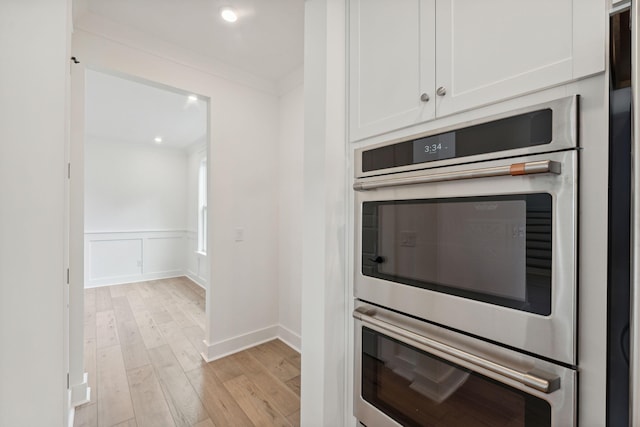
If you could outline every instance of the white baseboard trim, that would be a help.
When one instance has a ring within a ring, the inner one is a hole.
[[[70,427],[74,427],[75,411],[75,407],[70,407],[69,409],[68,418],[68,422],[67,426]]]
[[[297,351],[299,353],[301,353],[301,336],[282,325],[279,325],[278,338],[290,347]]]
[[[152,280],[156,280],[180,277],[185,276],[185,272],[178,270],[174,271],[161,273],[155,273],[143,275],[103,279],[91,281],[85,283],[85,289],[124,284],[140,282]]]
[[[205,281],[201,278],[196,275],[192,272],[191,271],[187,271],[185,275],[188,278],[193,282],[202,288],[202,289],[207,290],[207,285]]]
[[[275,325],[234,337],[215,343],[209,343],[204,340],[205,350],[202,354],[203,359],[207,362],[211,362],[218,359],[271,340],[278,337],[278,325]]]
[[[73,385],[70,388],[70,406],[75,407],[81,405],[90,401],[90,396],[91,390],[88,384],[88,373],[85,372],[83,375],[83,379],[82,383]]]
[[[206,362],[210,362],[225,357],[274,339],[279,339],[299,353],[301,345],[301,337],[287,328],[281,325],[275,325],[255,331],[215,343],[209,343],[205,340],[203,340],[205,350],[200,354]]]
[[[67,422],[67,427],[73,427],[74,425],[75,413],[75,406],[71,405],[71,390],[67,389],[67,403],[68,407]]]

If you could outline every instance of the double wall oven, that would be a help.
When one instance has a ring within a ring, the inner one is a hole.
[[[355,246],[356,348],[355,415],[363,425],[445,426],[450,425],[560,426],[575,425],[577,344],[577,292],[578,96],[572,96],[404,140],[363,148],[355,152]]]

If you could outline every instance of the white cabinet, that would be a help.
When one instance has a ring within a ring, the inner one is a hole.
[[[446,87],[446,95],[438,98],[437,115],[441,116],[551,86],[604,70],[604,27],[606,19],[605,2],[588,0],[443,0],[437,2],[436,11],[437,34],[436,39],[436,85]]]
[[[605,2],[597,0],[350,0],[350,140],[356,141],[429,120],[566,82],[605,70],[605,26],[607,15]],[[424,92],[430,97],[428,102],[419,101]]]
[[[407,126],[433,118],[435,114],[435,108],[433,88],[435,77],[435,64],[433,59],[435,55],[435,0],[350,0],[350,79],[350,140],[357,140]],[[422,93],[429,97],[429,101],[421,101]]]

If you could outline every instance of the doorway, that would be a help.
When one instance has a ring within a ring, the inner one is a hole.
[[[195,292],[204,295],[200,323],[207,323],[204,311],[208,280],[206,214],[209,137],[209,99],[205,96],[121,74],[90,69],[81,64],[74,66],[72,74],[72,116],[70,162],[70,265],[69,380],[73,406],[90,401],[90,389],[96,376],[84,362],[86,347],[85,332],[85,285],[98,289],[102,286],[188,276]],[[202,343],[206,333],[201,332],[194,343]],[[205,217],[200,216],[204,207]]]
[[[84,274],[85,288],[183,276],[188,276],[205,289],[208,279],[206,257],[207,201],[206,188],[207,102],[197,95],[120,76],[89,70],[86,75],[84,167]]]

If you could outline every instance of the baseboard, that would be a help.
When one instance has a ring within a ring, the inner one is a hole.
[[[278,325],[275,325],[234,337],[215,343],[209,343],[204,340],[205,350],[202,354],[203,360],[210,362],[260,344],[269,341],[278,337]]]
[[[213,361],[275,339],[279,339],[300,354],[301,341],[301,337],[287,328],[281,325],[274,325],[269,327],[255,331],[215,343],[209,343],[204,339],[205,351],[201,353],[202,358],[207,362]]]
[[[301,336],[295,333],[289,329],[282,325],[279,325],[278,329],[278,338],[295,350],[299,353],[301,353]]]
[[[155,273],[143,275],[121,277],[96,280],[86,282],[85,289],[124,284],[140,282],[152,280],[156,280],[173,278],[186,276],[184,271],[177,270],[163,273]]]
[[[192,272],[190,271],[186,271],[185,275],[186,277],[206,291],[207,289],[207,285],[205,281],[201,278],[196,275]]]
[[[75,407],[69,407],[68,416],[68,420],[67,425],[68,427],[72,427],[74,426],[75,412]]]
[[[70,388],[70,406],[75,407],[81,405],[90,401],[90,396],[91,390],[88,384],[88,373],[85,372],[83,376],[83,382],[79,384],[72,385]]]
[[[73,386],[67,390],[67,405],[68,409],[67,418],[67,427],[74,427],[75,413],[76,407],[90,401],[90,388],[88,385],[88,373],[84,373],[83,378],[83,383]]]
[[[74,425],[75,413],[75,408],[76,407],[71,404],[71,390],[67,389],[67,406],[68,410],[67,417],[67,427],[73,427]]]

